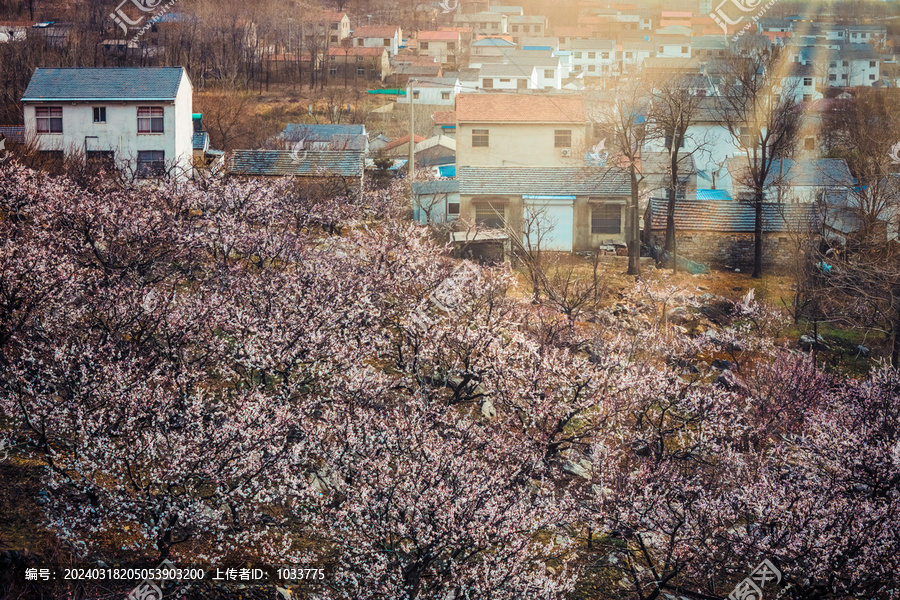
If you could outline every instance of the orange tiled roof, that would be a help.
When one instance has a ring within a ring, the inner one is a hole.
[[[489,93],[487,94],[458,94],[456,98],[456,109],[458,122],[474,121],[481,122],[544,122],[556,123],[560,122],[581,123],[588,121],[583,98],[579,95],[546,95],[500,94]]]
[[[447,31],[420,31],[417,35],[417,39],[425,41],[457,41],[459,37],[459,32]]]
[[[432,115],[433,123],[436,125],[455,125],[456,121],[456,111],[435,111]]]
[[[390,38],[394,36],[399,28],[398,26],[382,25],[363,25],[355,28],[353,33],[354,37],[361,38],[369,37],[370,38]]]
[[[409,135],[406,135],[391,142],[387,144],[382,148],[385,150],[390,150],[401,146],[409,142]],[[420,143],[426,139],[424,136],[415,135],[414,138],[416,144]]]

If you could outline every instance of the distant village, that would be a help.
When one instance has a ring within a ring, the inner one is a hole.
[[[859,177],[829,143],[829,116],[864,94],[878,94],[896,103],[900,74],[892,19],[846,15],[768,17],[764,5],[748,12],[734,3],[688,2],[682,10],[645,9],[634,4],[580,5],[567,16],[531,14],[520,6],[491,5],[485,0],[461,0],[456,6],[437,4],[419,7],[430,26],[407,32],[399,23],[373,24],[371,16],[325,11],[291,20],[288,40],[269,40],[253,22],[235,20],[233,44],[264,58],[267,80],[290,81],[293,73],[313,86],[364,86],[378,113],[405,120],[405,136],[378,129],[378,118],[362,122],[289,122],[261,147],[215,149],[201,114],[193,112],[192,66],[161,66],[160,58],[176,30],[195,18],[173,9],[148,20],[139,35],[123,40],[117,26],[98,46],[130,66],[35,68],[20,96],[23,123],[0,123],[6,151],[29,147],[53,162],[74,154],[129,171],[135,178],[217,176],[260,178],[290,176],[338,181],[347,189],[358,189],[376,171],[406,178],[412,158],[412,216],[421,223],[440,223],[453,230],[452,239],[485,257],[509,251],[509,235],[553,251],[622,253],[638,219],[643,243],[662,245],[668,220],[674,220],[682,253],[696,261],[740,270],[752,262],[755,215],[746,171],[756,143],[750,126],[743,133],[723,120],[722,100],[738,47],[777,57],[777,95],[787,96],[797,115],[789,148],[783,144],[766,165],[765,198],[766,263],[776,264],[789,253],[789,236],[826,204],[828,238],[844,242],[859,226]],[[61,49],[69,43],[71,23],[0,21],[0,46],[35,40]],[[686,127],[666,130],[654,108],[661,90],[674,81],[693,98]],[[640,81],[642,93],[632,104],[636,146],[629,159],[617,147],[618,132],[609,121],[610,107],[620,111],[624,90]],[[893,200],[878,216],[887,240],[898,236],[898,217]],[[640,180],[636,200],[632,177]],[[891,172],[885,187],[893,193]],[[533,229],[541,221],[539,241]]]

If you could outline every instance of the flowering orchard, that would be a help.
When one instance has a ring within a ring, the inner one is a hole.
[[[97,560],[116,552],[142,559],[197,563],[225,560],[326,565],[328,575],[317,592],[321,598],[452,599],[725,597],[765,558],[778,567],[790,598],[900,598],[900,374],[884,367],[863,381],[823,374],[808,358],[775,346],[771,336],[780,316],[749,298],[735,308],[731,324],[711,336],[664,335],[652,324],[627,331],[600,309],[592,329],[575,328],[553,305],[524,303],[509,293],[518,278],[506,268],[487,269],[461,283],[452,315],[427,300],[457,266],[423,229],[402,219],[399,189],[366,190],[359,197],[313,199],[291,181],[256,183],[230,180],[93,192],[10,163],[0,168],[0,406],[7,459],[24,458],[43,464],[44,524],[84,559]],[[741,359],[727,378],[680,369],[724,346]],[[633,293],[651,300],[662,292],[637,286]]]

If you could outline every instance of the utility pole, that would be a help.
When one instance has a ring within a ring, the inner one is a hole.
[[[414,156],[415,151],[414,132],[414,94],[413,85],[415,81],[414,79],[410,79],[408,83],[409,115],[409,146],[408,169],[408,175],[411,187],[413,181],[415,169]]]

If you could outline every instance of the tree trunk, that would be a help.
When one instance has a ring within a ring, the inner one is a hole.
[[[630,168],[631,190],[630,224],[630,231],[627,237],[628,253],[628,264],[627,275],[640,275],[640,238],[638,182],[634,165],[632,164]]]
[[[754,241],[754,266],[752,276],[754,278],[761,278],[762,274],[762,253],[763,231],[763,191],[757,191],[755,201],[755,218]]]

